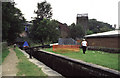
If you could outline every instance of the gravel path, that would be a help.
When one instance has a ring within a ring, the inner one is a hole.
[[[8,77],[12,76],[16,76],[16,74],[18,71],[18,69],[16,67],[19,60],[18,59],[15,52],[14,53],[13,49],[10,48],[9,51],[11,52],[9,54],[5,59],[2,65],[2,76],[5,77],[10,76]],[[27,56],[28,60],[36,65],[41,68],[43,72],[49,76],[63,76],[60,74],[48,67],[44,64],[36,59],[35,58],[29,59],[29,55],[25,52],[22,50],[20,51],[22,52],[26,55],[24,56]]]
[[[16,74],[18,71],[18,69],[16,68],[18,61],[18,59],[15,52],[14,52],[12,48],[9,49],[10,53],[9,54],[5,59],[2,65],[2,76],[16,76]]]

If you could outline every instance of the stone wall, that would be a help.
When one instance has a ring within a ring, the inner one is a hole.
[[[105,76],[112,77],[110,76],[115,77],[120,76],[120,72],[110,69],[99,66],[94,64],[90,64],[82,61],[80,60],[72,59],[58,54],[50,53],[52,52],[40,51],[30,51],[32,52],[32,56],[38,60],[42,62],[54,70],[66,77],[81,76],[88,76],[86,77],[91,76]]]

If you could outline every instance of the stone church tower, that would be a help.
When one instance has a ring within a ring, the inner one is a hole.
[[[88,28],[88,14],[87,13],[85,14],[77,14],[77,17],[76,24],[81,24],[83,26],[84,34],[85,36]]]

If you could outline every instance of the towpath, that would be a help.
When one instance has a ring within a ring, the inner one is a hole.
[[[2,76],[16,76],[16,75],[18,71],[17,67],[16,67],[19,60],[18,59],[15,52],[11,47],[9,50],[10,52],[8,56],[7,56],[2,64]]]

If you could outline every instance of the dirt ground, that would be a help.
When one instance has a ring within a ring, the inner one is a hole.
[[[15,52],[14,52],[12,48],[9,49],[10,52],[8,56],[7,56],[2,64],[2,76],[16,76],[16,74],[18,71],[18,69],[16,67],[19,60],[18,59]]]

